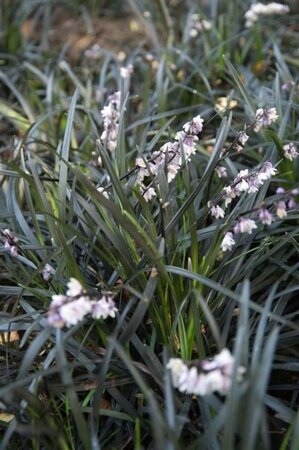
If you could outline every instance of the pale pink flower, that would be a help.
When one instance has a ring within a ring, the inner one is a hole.
[[[272,214],[265,208],[260,209],[259,218],[262,223],[262,224],[270,226],[274,220],[274,218]]]
[[[295,209],[297,205],[293,197],[290,197],[287,203],[287,208],[290,209]]]
[[[257,226],[254,220],[247,218],[245,218],[241,217],[234,227],[234,233],[236,234],[243,233],[252,234],[252,231],[257,228]]]
[[[291,143],[283,145],[283,149],[285,158],[290,160],[291,161],[297,158],[299,154],[297,150],[297,148],[294,143]]]
[[[271,177],[277,173],[277,169],[274,167],[270,161],[266,161],[258,172],[257,177],[260,182],[262,182],[271,178]]]
[[[91,314],[93,318],[100,319],[100,318],[115,317],[117,309],[110,293],[102,294],[100,298],[96,296],[87,294],[80,282],[72,277],[67,285],[68,289],[65,295],[60,294],[52,296],[52,300],[48,314],[48,323],[56,328],[69,327],[77,324],[83,320],[87,315]]]
[[[183,125],[183,130],[188,134],[195,134],[195,135],[199,134],[202,131],[203,127],[203,123],[204,121],[199,114],[192,119],[192,120],[188,122]]]
[[[295,84],[293,81],[288,81],[285,83],[283,83],[281,87],[282,91],[288,92],[292,89]]]
[[[152,187],[145,187],[144,185],[143,190],[143,196],[146,201],[150,201],[151,199],[157,195],[155,189]]]
[[[224,218],[225,214],[224,210],[218,205],[212,205],[210,208],[210,214],[217,219],[220,218]]]
[[[284,194],[285,193],[285,189],[282,187],[278,187],[276,190],[276,194]]]
[[[277,111],[276,108],[271,108],[265,109],[259,108],[256,112],[256,116],[254,130],[255,132],[259,132],[261,128],[267,127],[278,119]]]
[[[176,133],[175,138],[183,147],[185,159],[187,160],[189,159],[191,155],[196,153],[196,141],[198,141],[198,137],[196,135],[192,135],[188,134],[183,131],[181,131]]]
[[[41,271],[42,279],[43,277],[44,281],[48,281],[55,272],[54,268],[49,264],[47,262]]]

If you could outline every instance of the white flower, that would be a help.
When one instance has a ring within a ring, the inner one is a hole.
[[[111,296],[106,294],[100,300],[92,302],[91,304],[92,312],[92,317],[96,319],[102,319],[100,318],[106,319],[110,317],[114,318],[118,309],[117,309],[113,300]]]
[[[285,158],[289,159],[291,161],[299,156],[299,154],[297,150],[297,147],[293,144],[295,143],[288,143],[290,144],[285,144],[283,147],[284,154]]]
[[[241,233],[245,233],[252,234],[252,230],[257,228],[257,226],[254,220],[241,217],[237,223],[234,227],[234,233],[236,234]]]
[[[195,367],[191,367],[191,368],[184,372],[180,378],[179,381],[179,388],[180,392],[184,392],[190,394],[194,394],[195,388],[197,384],[198,380],[198,372],[196,368]]]
[[[110,293],[107,293],[103,295],[98,299],[93,296],[91,297],[83,288],[80,282],[72,277],[67,285],[68,289],[65,295],[60,294],[52,296],[52,300],[48,314],[48,323],[56,328],[69,327],[80,322],[90,313],[94,319],[114,317],[117,309]]]
[[[62,306],[66,301],[67,303],[68,297],[65,295],[59,294],[55,294],[53,295],[52,296],[52,300],[51,307],[58,307]]]
[[[218,205],[212,205],[210,209],[210,214],[217,219],[220,218],[224,218],[225,214],[224,210]]]
[[[244,146],[247,141],[248,141],[249,137],[246,133],[247,132],[243,131],[239,133],[238,139],[242,146]]]
[[[235,240],[233,238],[233,233],[229,232],[227,232],[224,236],[224,237],[221,244],[221,248],[223,252],[227,251],[228,250],[230,251],[235,244]]]
[[[259,217],[260,221],[261,219],[262,224],[270,226],[274,220],[273,216],[267,209],[263,208],[260,210]]]
[[[83,320],[85,316],[91,312],[91,303],[88,297],[82,296],[77,299],[62,305],[59,311],[60,312],[60,316],[66,326],[69,327],[78,323]]]
[[[283,201],[279,201],[276,206],[276,213],[279,218],[282,219],[287,216],[286,205]]]
[[[226,207],[231,203],[233,199],[237,197],[238,193],[233,187],[229,186],[225,187],[224,187],[222,191],[222,194],[225,201],[225,207]]]
[[[245,26],[248,28],[252,27],[254,23],[258,21],[259,16],[280,15],[287,14],[290,10],[288,6],[277,2],[272,2],[267,4],[263,4],[258,2],[251,5],[249,10],[245,13],[245,17],[246,21]]]
[[[72,277],[71,277],[69,282],[67,283],[68,289],[66,292],[66,295],[69,296],[74,297],[82,294],[84,291],[83,287],[80,282],[76,279]]]
[[[235,144],[234,147],[233,147],[236,152],[239,153],[243,151],[243,146],[239,145],[240,144]]]
[[[107,188],[105,188],[101,186],[100,185],[97,189],[98,192],[102,194],[102,195],[108,199],[109,197],[108,193],[106,189]]]
[[[171,164],[170,163],[167,167],[167,181],[170,182],[174,179],[179,171],[180,167],[179,165]]]
[[[211,360],[203,360],[198,363],[199,369],[195,366],[190,367],[181,360],[177,358],[171,358],[166,366],[171,372],[173,386],[183,393],[195,395],[210,395],[215,392],[225,395],[228,393],[231,387],[233,374],[235,369],[235,361],[228,349],[224,349]],[[237,367],[236,374],[238,378],[244,373],[245,369],[242,367]]]
[[[282,187],[278,187],[276,190],[276,194],[284,194],[285,193],[285,189]]]
[[[235,189],[238,193],[239,191],[239,193],[248,191],[249,187],[249,186],[248,182],[244,179],[242,179],[236,184]]]
[[[217,166],[215,169],[216,173],[219,178],[224,178],[228,176],[226,168],[222,166]]]
[[[203,19],[202,20],[198,14],[193,14],[191,17],[191,22],[190,37],[197,37],[199,33],[200,32],[208,30],[210,30],[212,26],[211,22],[207,20]]]
[[[190,31],[189,35],[190,35],[191,38],[194,38],[198,36],[198,32],[195,28],[191,28]]]
[[[249,186],[249,185],[246,179],[248,178],[248,169],[246,169],[240,171],[235,179],[234,178],[233,184],[235,185],[234,188],[237,193],[245,192],[248,190]]]
[[[134,69],[132,64],[130,64],[125,67],[121,67],[120,70],[120,74],[123,79],[128,79],[132,73],[133,73]]]
[[[171,371],[172,381],[172,383],[175,388],[178,388],[180,385],[180,379],[182,378],[182,374],[186,374],[184,373],[188,371],[188,368],[181,359],[177,358],[170,358],[170,359],[165,367]]]

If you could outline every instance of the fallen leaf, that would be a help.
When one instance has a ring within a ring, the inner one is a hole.
[[[0,334],[0,344],[4,344],[10,342],[15,342],[20,340],[20,337],[18,332],[16,331],[12,331],[10,332],[4,332]]]
[[[223,112],[227,109],[231,109],[235,108],[238,104],[239,103],[235,100],[229,100],[228,97],[219,97],[216,99],[215,108],[217,112]]]
[[[7,423],[11,422],[15,417],[13,414],[6,413],[4,412],[0,412],[0,421]]]

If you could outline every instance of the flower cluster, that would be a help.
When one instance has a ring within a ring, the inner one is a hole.
[[[149,200],[156,195],[155,189],[151,186],[147,186],[145,182],[146,178],[155,178],[160,170],[165,170],[167,174],[167,178],[168,182],[172,181],[176,176],[182,165],[185,161],[189,161],[192,154],[195,154],[195,147],[198,140],[197,134],[201,132],[203,128],[203,120],[199,114],[190,121],[183,125],[183,130],[178,132],[175,137],[175,141],[166,143],[158,150],[153,153],[151,158],[148,162],[139,156],[136,160],[136,165],[139,169],[136,184],[140,186],[145,199]]]
[[[230,390],[232,383],[232,379],[235,368],[235,361],[229,350],[225,348],[211,360],[205,359],[194,364],[194,361],[189,364],[184,363],[181,359],[175,358],[171,358],[166,366],[171,372],[172,382],[173,386],[183,393],[204,396],[217,392],[222,395],[226,395]],[[243,367],[238,367],[236,372],[239,379],[245,370]]]
[[[242,170],[240,171],[233,181],[232,185],[223,188],[222,195],[225,201],[226,208],[231,202],[231,200],[239,196],[243,193],[256,193],[266,180],[269,180],[272,176],[276,174],[277,170],[270,161],[266,161],[261,167],[260,169],[252,173],[249,173],[248,169]]]
[[[4,247],[13,257],[17,257],[19,253],[18,252],[18,247],[17,242],[20,240],[15,236],[14,236],[13,232],[8,229],[4,229],[2,232],[2,233],[4,237]]]
[[[255,221],[249,218],[241,217],[234,226],[232,231],[226,232],[222,241],[221,246],[222,251],[224,252],[228,250],[230,251],[236,243],[234,238],[238,234],[243,233],[252,234],[253,229],[257,229],[257,225]],[[293,196],[299,194],[299,190],[295,188],[289,193],[285,192],[284,188],[280,187],[276,190],[276,194],[280,194],[283,195],[283,198],[276,202],[273,206],[275,210],[276,215],[278,219],[284,219],[287,215],[287,210],[295,209],[297,206]],[[274,214],[269,211],[264,205],[258,210],[258,217],[261,223],[264,225],[270,226],[275,220]]]
[[[190,37],[194,38],[197,37],[200,32],[210,30],[212,26],[210,22],[204,19],[201,19],[199,15],[198,14],[194,14],[191,16],[191,20]]]
[[[261,167],[260,169],[250,174],[248,170],[249,169],[241,170],[230,185],[224,187],[221,193],[221,197],[224,201],[224,207],[226,208],[232,201],[234,199],[240,196],[244,193],[256,193],[266,180],[270,179],[274,175],[276,174],[277,170],[270,161],[266,161]],[[224,210],[218,205],[216,205],[212,202],[209,202],[208,205],[210,209],[210,213],[213,217],[218,218],[223,218],[225,214]]]
[[[110,317],[114,318],[117,311],[115,304],[112,298],[112,294],[108,292],[103,294],[100,298],[96,296],[87,294],[80,282],[72,277],[67,285],[68,289],[65,295],[58,294],[52,296],[52,300],[48,314],[48,323],[56,328],[69,327],[78,323],[84,319],[86,315],[90,314],[95,319],[106,319]]]
[[[254,126],[254,130],[255,132],[259,132],[261,128],[265,128],[269,126],[277,120],[279,116],[278,116],[276,108],[270,108],[264,109],[261,108],[257,109],[256,114]]]
[[[117,138],[119,126],[120,104],[121,93],[118,91],[108,97],[109,102],[107,106],[106,106],[101,110],[101,114],[104,120],[104,130],[102,133],[100,138],[103,145],[107,147],[112,153],[116,148],[117,144]]]
[[[231,203],[233,199],[239,196],[243,193],[256,193],[266,180],[270,179],[278,171],[273,166],[271,162],[266,161],[259,170],[250,174],[247,169],[241,170],[237,176],[233,181],[232,185],[223,188],[222,193],[222,197],[224,200],[226,208]],[[221,244],[221,248],[223,252],[231,250],[235,243],[234,235],[245,233],[252,234],[252,231],[257,228],[255,221],[249,218],[241,217],[235,225],[233,231],[229,231],[225,234]],[[210,210],[211,215],[217,218],[224,216],[224,212],[218,205],[213,205]],[[264,209],[260,213],[260,219],[263,224],[271,224],[270,213]],[[220,215],[218,207],[223,213]]]
[[[288,6],[280,3],[274,2],[269,3],[265,4],[259,2],[251,5],[250,9],[245,13],[245,17],[246,21],[245,25],[248,29],[253,26],[255,22],[257,22],[260,16],[279,15],[287,14],[290,10]]]
[[[265,161],[260,168],[256,169],[251,172],[247,169],[241,170],[229,185],[224,186],[218,198],[208,202],[209,211],[211,215],[217,219],[225,217],[225,210],[231,203],[234,199],[239,197],[245,193],[257,193],[261,186],[274,175],[278,172],[270,161]],[[257,133],[263,128],[267,127],[277,120],[278,116],[276,108],[261,108],[256,111],[254,121],[247,127],[245,126],[243,131],[239,132],[234,142],[222,154],[223,157],[232,148],[239,152],[243,149],[249,138],[247,131],[252,130]],[[235,236],[242,233],[252,234],[253,230],[257,229],[256,222],[251,218],[241,217],[233,227],[233,229],[226,232],[221,243],[221,248],[223,252],[231,250],[235,243]],[[263,206],[259,212],[259,219],[263,225],[271,225],[274,219],[272,214]],[[296,147],[292,144],[286,144],[285,150],[292,158],[296,157]],[[219,178],[227,177],[227,172],[224,166],[216,166],[216,172]],[[275,211],[278,217],[283,216],[282,205]],[[223,208],[216,203],[222,200],[224,201]]]
[[[276,204],[276,215],[281,219],[285,218],[287,215],[287,209],[290,210],[295,209],[297,205],[293,196],[298,195],[299,191],[297,188],[291,190],[290,193],[286,192],[284,188],[280,187],[276,189],[276,194],[278,194],[282,195],[282,197]]]

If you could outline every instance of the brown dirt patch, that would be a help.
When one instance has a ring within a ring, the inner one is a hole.
[[[146,42],[146,37],[142,30],[141,26],[134,17],[130,16],[113,18],[107,17],[92,18],[88,24],[81,15],[77,17],[65,10],[58,9],[53,13],[50,28],[48,32],[46,42],[49,49],[58,51],[64,48],[67,56],[72,60],[77,60],[86,49],[90,48],[93,44],[97,44],[101,47],[116,53],[137,47],[141,41]],[[42,41],[43,31],[41,24],[36,25],[33,17],[24,23],[21,29],[22,36],[25,42],[33,41],[39,43]]]

